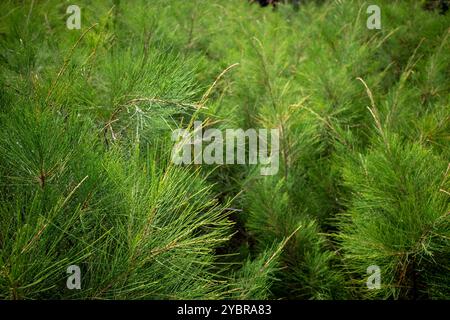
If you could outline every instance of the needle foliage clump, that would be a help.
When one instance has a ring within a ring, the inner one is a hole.
[[[80,29],[68,29],[69,3],[53,0],[21,2],[5,1],[0,2],[0,268],[0,299],[450,299],[450,14],[429,9],[420,1],[376,1],[381,11],[381,29],[367,29],[367,1],[302,1],[299,7],[279,2],[275,9],[240,0],[77,1],[81,17]],[[279,133],[279,167],[276,174],[263,176],[257,164],[177,165],[171,159],[174,129],[192,129],[193,121],[201,121],[204,129],[277,129]],[[68,267],[76,265],[81,271],[81,289],[68,288]],[[375,289],[370,269],[380,272]]]

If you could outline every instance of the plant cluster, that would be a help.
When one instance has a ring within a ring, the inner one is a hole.
[[[289,5],[278,4],[276,10],[266,10],[243,0],[77,1],[81,11],[81,29],[67,29],[66,1],[49,0],[0,2],[0,256],[0,299],[450,299],[450,16],[423,9],[421,2],[377,0],[382,12],[382,30],[367,30],[367,1],[304,1],[296,11]],[[175,165],[171,160],[172,130],[190,127],[194,121],[202,121],[205,128],[278,128],[280,133],[280,169],[275,176],[262,176],[256,165]],[[67,289],[67,266],[78,265],[82,273],[82,290]],[[366,284],[369,266],[380,267],[381,287],[370,290]]]

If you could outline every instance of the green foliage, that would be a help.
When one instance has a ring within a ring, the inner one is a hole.
[[[382,11],[382,30],[367,30],[367,1],[303,1],[298,10],[280,3],[274,11],[240,0],[80,1],[82,29],[67,30],[67,2],[47,0],[26,2],[4,1],[0,3],[0,201],[0,299],[450,299],[450,218],[449,214],[450,104],[450,41],[449,16],[425,9],[420,1],[375,1]],[[189,127],[193,120],[202,120],[206,128],[277,128],[280,132],[280,169],[275,176],[261,176],[257,165],[177,166],[170,161],[172,129]],[[67,266],[75,264],[82,268],[82,290],[66,289]],[[381,289],[367,289],[367,268],[374,264],[381,268]]]

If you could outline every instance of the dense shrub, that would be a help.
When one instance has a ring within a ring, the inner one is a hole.
[[[66,2],[50,0],[29,2],[1,1],[0,44],[0,299],[281,299],[448,299],[450,295],[450,184],[449,180],[450,134],[450,16],[424,9],[420,1],[376,1],[382,12],[382,30],[367,30],[366,1],[302,1],[298,11],[280,3],[275,10],[265,10],[246,1],[166,0],[142,1],[80,1],[82,29],[67,30]],[[206,128],[278,128],[280,132],[280,169],[276,175],[263,177],[254,165],[176,165],[170,161],[172,130],[191,125],[195,119],[203,122]],[[82,290],[66,289],[67,266],[79,265],[82,272]],[[381,289],[369,290],[366,286],[368,266],[381,268]]]

